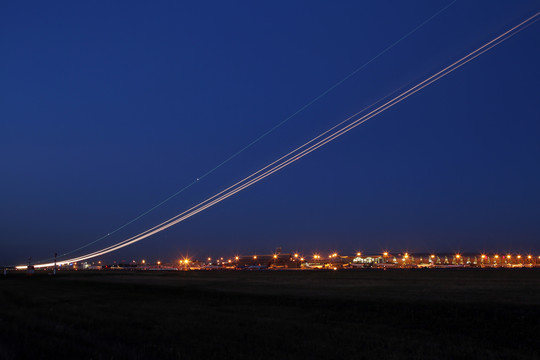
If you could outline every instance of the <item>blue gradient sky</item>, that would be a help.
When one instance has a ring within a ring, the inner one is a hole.
[[[2,163],[0,214],[0,264],[44,258],[76,248],[117,228],[194,180],[301,107],[449,3],[445,1],[368,1],[329,2],[178,2],[174,1],[76,2],[3,2],[0,6],[0,151]],[[175,258],[188,252],[196,257],[269,252],[281,245],[285,250],[316,251],[507,251],[540,252],[540,71],[539,22],[444,79],[272,177],[173,228],[108,256],[104,260]],[[540,1],[460,1],[321,100],[186,192],[99,244],[110,245],[174,215],[240,179],[397,88],[419,80],[454,61],[540,9]]]

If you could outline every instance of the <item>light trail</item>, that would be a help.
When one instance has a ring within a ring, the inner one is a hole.
[[[164,230],[220,202],[271,175],[339,137],[404,100],[447,75],[520,32],[536,21],[540,13],[537,13],[510,29],[448,66],[414,86],[396,96],[382,105],[346,125],[350,120],[366,110],[365,109],[336,125],[268,165],[191,208],[139,234],[98,251],[60,262],[57,264],[66,264],[89,259],[109,253],[130,245]],[[36,268],[53,266],[53,263],[35,265]],[[27,265],[21,266],[17,269],[24,269]]]
[[[325,96],[364,68],[406,39],[454,4],[458,0],[454,0],[425,20],[413,29],[387,47],[365,63],[360,66],[333,85],[307,103],[292,114],[277,124],[239,150],[217,165],[205,173],[196,178],[196,179],[143,213],[134,218],[121,226],[101,237],[82,246],[59,255],[61,257],[68,255],[92,245],[112,235],[143,217],[182,193],[190,188],[199,181],[208,176],[221,167],[251,147],[283,125],[287,122]],[[47,261],[54,258],[48,258],[39,261]]]

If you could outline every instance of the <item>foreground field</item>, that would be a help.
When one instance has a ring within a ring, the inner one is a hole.
[[[11,274],[0,280],[0,359],[41,359],[62,357],[68,359],[189,359],[193,358],[282,359],[312,358],[451,359],[465,358],[484,359],[540,359],[540,271],[532,269],[517,270],[371,271],[329,271],[196,272],[156,273],[73,272],[61,273],[55,277],[42,274],[27,277],[21,274]]]

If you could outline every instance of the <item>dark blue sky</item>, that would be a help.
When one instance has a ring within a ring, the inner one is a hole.
[[[0,6],[0,150],[2,162],[0,216],[0,263],[22,262],[29,256],[37,259],[68,251],[110,232],[183,187],[301,107],[449,3],[445,1],[372,1],[186,2],[169,1],[141,2],[3,2]],[[540,251],[540,69],[540,24],[536,24],[454,73],[304,159],[235,196],[169,230],[103,258],[107,260],[174,258],[187,252],[198,257],[271,251],[281,245],[285,250],[394,251]],[[240,179],[397,88],[421,80],[539,10],[540,1],[459,1],[321,100],[208,177],[162,207],[89,250],[120,241],[178,213]]]

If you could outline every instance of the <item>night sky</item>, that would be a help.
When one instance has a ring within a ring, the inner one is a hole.
[[[0,264],[25,263],[27,258],[40,259],[77,248],[118,228],[196,179],[284,119],[450,3],[450,0],[394,1],[357,1],[185,2],[181,1],[7,2],[0,3],[0,192]],[[185,255],[200,257],[271,252],[280,245],[286,251],[368,251],[501,251],[540,252],[540,23],[535,24],[452,74],[275,175],[164,232],[106,256],[101,260],[172,259]],[[540,10],[540,1],[459,1],[344,83],[246,151],[152,213],[93,246],[88,251],[111,245],[169,218],[244,177],[396,89],[421,80]]]

